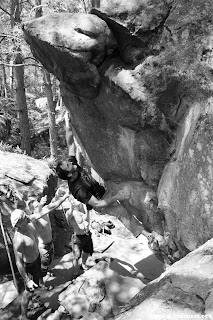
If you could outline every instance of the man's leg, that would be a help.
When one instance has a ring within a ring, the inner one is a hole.
[[[26,317],[27,310],[28,309],[30,300],[31,300],[32,304],[32,307],[34,307],[34,304],[38,305],[39,302],[40,306],[42,304],[40,301],[39,296],[36,295],[34,291],[30,291],[25,288],[25,290],[22,297],[22,305],[21,310],[22,308],[22,314],[25,316],[20,318],[24,320],[29,318]],[[29,278],[33,280],[33,282],[39,286],[39,280],[41,277],[41,264],[40,255],[35,262],[30,264],[26,264],[26,266],[25,268]]]
[[[38,263],[37,263],[33,277],[35,279],[34,283],[35,281],[36,285],[38,281],[38,285],[42,288],[46,289],[47,290],[52,290],[53,288],[53,286],[49,285],[51,286],[46,286],[44,283],[43,276],[44,276],[42,272],[41,263],[41,259],[39,259]]]
[[[81,254],[81,252],[78,246],[78,245],[73,246],[76,248],[73,251],[73,259],[74,275],[73,273],[74,278],[78,276],[79,276],[80,272],[80,266],[79,261]]]
[[[46,249],[42,249],[41,251],[40,249],[41,261],[41,271],[43,278],[47,273],[48,267],[49,255],[48,251]]]
[[[87,258],[88,258],[90,254],[83,251],[82,254],[82,266],[83,270],[87,270],[88,268],[86,265]]]
[[[47,275],[48,274],[53,276],[53,273],[48,271],[49,270],[49,266],[52,262],[54,258],[54,246],[53,242],[52,242],[48,244],[47,243],[46,248],[39,249],[41,258],[41,265],[42,275],[43,277]]]
[[[72,245],[73,259],[74,275],[73,273],[74,278],[78,276],[80,273],[80,269],[79,260],[81,256],[81,252],[82,252],[81,246],[77,237],[75,234],[73,234],[72,239]]]
[[[87,270],[89,269],[86,265],[87,258],[88,258],[90,254],[92,257],[93,251],[93,244],[92,240],[91,233],[90,233],[86,235],[83,240],[82,247],[83,252],[82,253],[82,266],[83,270]]]

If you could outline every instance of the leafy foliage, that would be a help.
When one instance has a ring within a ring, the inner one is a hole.
[[[13,147],[13,146],[3,142],[4,141],[0,141],[0,151],[7,152],[22,154],[24,154],[24,153],[20,148],[19,146],[15,147]]]

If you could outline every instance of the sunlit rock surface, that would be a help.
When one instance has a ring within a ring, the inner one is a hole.
[[[54,73],[59,80],[64,83],[64,86],[71,92],[76,95],[81,95],[87,98],[92,98],[98,95],[100,84],[100,76],[97,68],[111,51],[116,47],[116,42],[106,23],[101,19],[94,15],[78,14],[63,13],[44,16],[31,22],[28,30],[29,34],[28,39],[33,48],[33,53],[44,65],[48,71]]]
[[[212,301],[213,301],[212,293],[213,285],[213,259],[212,255],[213,247],[213,240],[211,239],[199,248],[187,255],[187,256],[170,267],[168,271],[163,274],[157,279],[150,284],[139,293],[121,310],[120,315],[115,318],[121,320],[140,319],[152,320],[155,319],[183,319],[211,319],[213,315]]]
[[[77,139],[85,150],[92,166],[101,176],[112,193],[125,187],[131,191],[131,198],[123,204],[127,211],[119,212],[120,218],[136,216],[146,229],[164,237],[159,239],[161,248],[172,262],[199,246],[212,237],[213,221],[211,216],[212,208],[212,151],[212,118],[213,110],[212,87],[212,26],[213,4],[211,0],[200,1],[196,0],[156,1],[158,0],[134,1],[119,0],[113,1],[101,0],[99,8],[95,8],[87,15],[56,14],[43,17],[27,23],[23,26],[26,38],[36,58],[61,81],[61,86],[64,103],[70,112]],[[81,37],[87,37],[84,42]],[[75,46],[79,41],[80,47]]]

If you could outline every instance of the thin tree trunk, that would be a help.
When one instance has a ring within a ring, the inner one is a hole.
[[[7,85],[7,81],[6,74],[5,65],[2,65],[2,69],[3,79],[3,83],[4,97],[7,98],[8,97],[7,92],[8,88]]]
[[[14,76],[16,95],[16,100],[18,109],[19,119],[19,124],[21,139],[21,149],[26,152],[27,156],[31,154],[31,149],[30,130],[28,114],[26,98],[24,80],[24,67],[21,49],[20,47],[15,49],[16,51],[15,55],[14,64],[19,66],[11,67],[10,73],[10,77],[11,85],[13,84],[13,68],[14,70]],[[11,29],[13,29],[16,23],[20,23],[21,21],[20,15],[21,11],[19,0],[12,0],[10,9]]]
[[[19,65],[14,68],[16,91],[16,99],[18,108],[19,116],[20,129],[21,139],[21,149],[26,152],[30,156],[31,152],[30,129],[29,122],[25,91],[24,80],[24,67],[23,65]],[[15,64],[23,64],[23,60],[20,48],[18,51],[20,51],[16,56],[15,60]]]
[[[57,139],[57,132],[55,118],[55,110],[56,104],[54,100],[53,101],[52,87],[50,78],[50,74],[45,70],[43,70],[44,76],[44,88],[45,94],[47,98],[47,102],[48,106],[47,110],[48,112],[49,126],[49,130],[50,148],[51,158],[58,159]]]
[[[87,13],[86,5],[84,0],[81,0],[83,4],[85,14],[86,13]]]
[[[17,13],[17,8],[19,11],[19,1],[17,0],[11,0],[10,5],[10,19],[11,29],[13,29],[15,25],[15,20],[17,16],[16,11]],[[14,93],[13,89],[14,85],[14,73],[13,64],[14,62],[13,57],[9,62],[11,66],[9,68],[9,88],[11,97],[13,97]],[[19,22],[21,21],[16,21]]]
[[[41,0],[35,0],[35,8],[36,6],[35,13],[35,18],[41,17],[43,13],[42,10]]]
[[[100,8],[100,1],[102,0],[93,0],[91,1],[92,7],[99,8]]]
[[[55,117],[55,112],[56,104],[53,98],[52,86],[50,78],[50,74],[44,69],[43,70],[44,91],[47,98],[47,108],[49,124],[49,132],[50,150],[51,158],[58,160],[57,137],[57,131]],[[35,13],[35,17],[37,18],[42,16],[42,9],[41,0],[35,0],[35,7],[36,5]]]
[[[14,93],[13,89],[14,77],[13,62],[13,60],[10,60],[10,64],[11,66],[9,68],[9,88],[11,97],[13,97],[13,93]]]

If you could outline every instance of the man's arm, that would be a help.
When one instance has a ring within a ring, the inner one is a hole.
[[[41,198],[40,203],[39,201],[38,211],[42,210],[42,209],[44,206],[47,200],[47,195],[45,195],[45,196]]]
[[[26,285],[30,280],[30,279],[27,274],[24,266],[23,255],[21,251],[21,244],[14,239],[13,241],[13,245],[15,257],[16,263],[18,270],[22,277]]]
[[[85,213],[84,218],[86,230],[88,232],[90,228],[90,212],[87,208],[85,204],[84,206],[84,209]]]
[[[32,221],[35,220],[37,220],[41,218],[45,215],[49,213],[61,205],[69,196],[69,191],[67,191],[65,195],[62,197],[56,200],[53,197],[53,200],[47,205],[43,207],[41,211],[30,216],[29,217]]]
[[[68,152],[69,156],[76,156],[76,148],[73,136],[73,133],[70,127],[69,116],[68,110],[67,112],[66,110],[64,118],[65,120],[65,129],[66,141],[68,149]]]
[[[88,204],[95,208],[100,209],[109,206],[117,201],[122,201],[128,199],[130,196],[130,194],[128,190],[120,190],[116,195],[108,199],[99,200],[93,196],[92,196],[88,202]]]
[[[29,291],[33,292],[35,288],[39,287],[38,286],[33,280],[29,278],[26,272],[24,265],[23,256],[22,258],[22,253],[21,251],[17,251],[14,247],[14,251],[16,263],[18,270],[23,279],[25,284]]]

